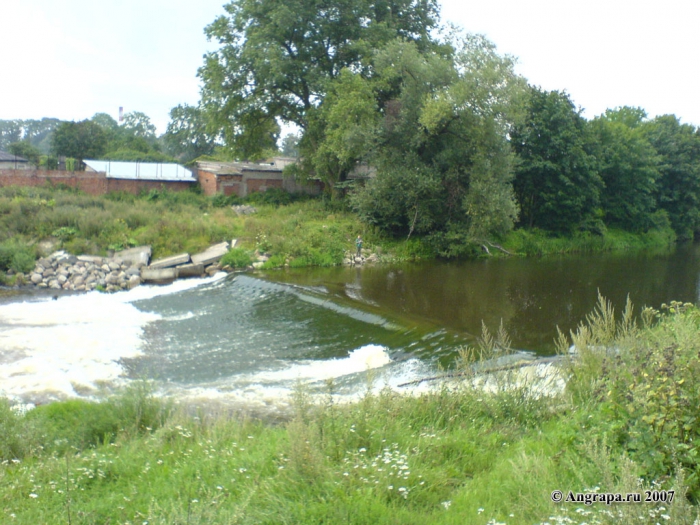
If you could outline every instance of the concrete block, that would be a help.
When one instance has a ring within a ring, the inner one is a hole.
[[[176,268],[178,271],[178,275],[180,278],[187,277],[197,277],[201,276],[204,272],[204,264],[187,264],[185,265],[177,266]]]
[[[151,246],[140,246],[137,247],[121,251],[114,254],[113,259],[118,261],[127,262],[133,266],[148,266],[152,252]]]
[[[97,266],[101,266],[104,262],[104,258],[99,256],[85,255],[80,255],[78,256],[77,257],[78,261],[81,261],[97,265]]]
[[[186,253],[181,254],[165,258],[154,261],[149,265],[148,269],[167,268],[171,268],[179,265],[188,264],[190,261],[190,255]]]
[[[179,277],[179,270],[176,268],[143,268],[141,272],[141,280],[145,282],[169,282]]]
[[[192,256],[192,262],[195,264],[202,264],[205,266],[218,261],[228,252],[228,242],[223,242],[216,245],[213,245],[203,252]]]

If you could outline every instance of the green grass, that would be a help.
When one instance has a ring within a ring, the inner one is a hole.
[[[0,403],[0,521],[10,523],[280,524],[399,524],[668,523],[693,524],[699,509],[684,498],[698,502],[697,456],[699,388],[700,311],[689,305],[672,304],[660,312],[646,310],[638,327],[629,312],[616,315],[602,298],[598,307],[563,346],[575,343],[580,356],[563,369],[570,377],[566,391],[552,396],[534,396],[527,386],[516,388],[506,375],[492,394],[463,383],[460,388],[445,388],[417,397],[402,396],[388,390],[366,395],[354,405],[337,405],[330,383],[326,400],[314,405],[301,386],[294,397],[295,417],[283,424],[269,424],[213,410],[196,415],[160,404],[144,383],[100,403],[73,401],[44,406],[21,416]],[[676,490],[673,504],[553,504],[549,497],[553,490],[578,493],[640,492],[652,488]],[[668,461],[649,461],[661,451]],[[482,347],[496,348],[484,336]]]
[[[651,230],[647,232],[638,234],[609,228],[604,235],[596,235],[586,232],[578,233],[571,236],[554,236],[540,230],[532,230],[520,229],[510,232],[502,245],[510,252],[528,256],[541,256],[572,253],[585,253],[634,250],[645,249],[664,249],[672,245],[676,239],[674,232],[669,228],[664,230]]]

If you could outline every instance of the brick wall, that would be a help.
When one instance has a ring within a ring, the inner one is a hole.
[[[108,179],[105,173],[80,171],[76,172],[47,170],[16,170],[0,169],[0,186],[21,186],[30,187],[50,185],[64,185],[78,189],[90,195],[103,195],[111,191],[123,191],[136,194],[153,189],[160,189],[164,188],[171,191],[181,191],[191,188],[194,183],[177,181],[173,182],[149,180]]]
[[[217,176],[213,173],[199,169],[197,172],[200,185],[204,194],[208,196],[212,196],[216,194],[218,190],[217,187]]]
[[[93,195],[101,195],[107,192],[107,180],[104,173],[90,172],[77,172],[46,170],[28,170],[0,169],[0,186],[27,186],[32,187],[50,185],[65,185],[73,188],[77,188],[86,193]]]

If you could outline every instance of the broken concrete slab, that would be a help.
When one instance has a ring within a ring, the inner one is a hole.
[[[218,261],[228,252],[228,242],[224,242],[211,246],[203,252],[192,256],[192,262],[195,264],[199,264],[208,265]]]
[[[100,266],[104,263],[104,258],[99,256],[85,255],[81,255],[77,256],[77,261],[80,261],[94,264]]]
[[[176,268],[178,271],[178,277],[182,278],[185,277],[197,277],[201,276],[204,272],[204,264],[187,264],[185,265],[177,266]]]
[[[151,246],[141,246],[132,248],[120,251],[114,254],[113,259],[121,261],[137,267],[148,266],[152,252]]]
[[[176,255],[169,257],[164,258],[151,262],[148,268],[150,269],[167,268],[172,268],[179,265],[188,264],[190,261],[190,256],[187,252],[182,254]]]
[[[141,272],[141,280],[145,282],[169,282],[178,278],[179,274],[179,270],[176,268],[143,268]]]

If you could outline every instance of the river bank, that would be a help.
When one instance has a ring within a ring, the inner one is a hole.
[[[490,393],[464,382],[461,388],[439,389],[413,398],[386,391],[365,394],[356,404],[338,405],[331,382],[324,401],[313,404],[302,386],[293,398],[294,418],[286,424],[268,425],[223,411],[192,414],[156,399],[144,382],[100,403],[77,401],[49,404],[20,415],[0,403],[0,488],[0,512],[7,523],[69,522],[120,523],[365,523],[437,524],[652,523],[665,522],[691,525],[698,517],[697,418],[693,419],[697,398],[700,312],[690,305],[676,304],[645,314],[646,324],[631,325],[629,316],[614,313],[604,300],[572,338],[581,356],[565,370],[569,380],[565,391],[553,396],[532,396],[527,384],[514,388],[507,378]],[[594,494],[639,493],[642,504],[590,504]],[[573,502],[552,503],[552,493],[573,494]],[[680,434],[672,423],[688,419],[689,427]],[[671,359],[678,367],[659,367]],[[616,348],[615,354],[599,349]]]
[[[436,259],[437,253],[427,238],[394,239],[361,222],[355,214],[332,207],[318,199],[293,200],[271,193],[247,206],[232,206],[223,198],[210,198],[191,192],[170,193],[154,191],[139,197],[128,194],[110,194],[103,197],[94,197],[55,188],[0,188],[0,226],[4,239],[0,244],[0,281],[7,285],[22,284],[24,276],[32,270],[37,259],[61,249],[72,255],[107,256],[109,252],[141,245],[151,245],[154,259],[185,253],[197,253],[214,244],[238,238],[238,255],[231,258],[232,267],[245,267],[255,262],[260,269],[314,267],[325,267],[347,264],[355,250],[355,237],[362,235],[367,258],[380,263]],[[567,237],[552,237],[538,231],[516,230],[500,241],[502,248],[516,256],[538,256],[567,253],[584,253],[669,247],[676,239],[671,231],[654,231],[638,234],[609,230],[603,236],[580,233]],[[489,257],[506,257],[504,252],[494,249],[488,255],[481,249],[471,255]]]

